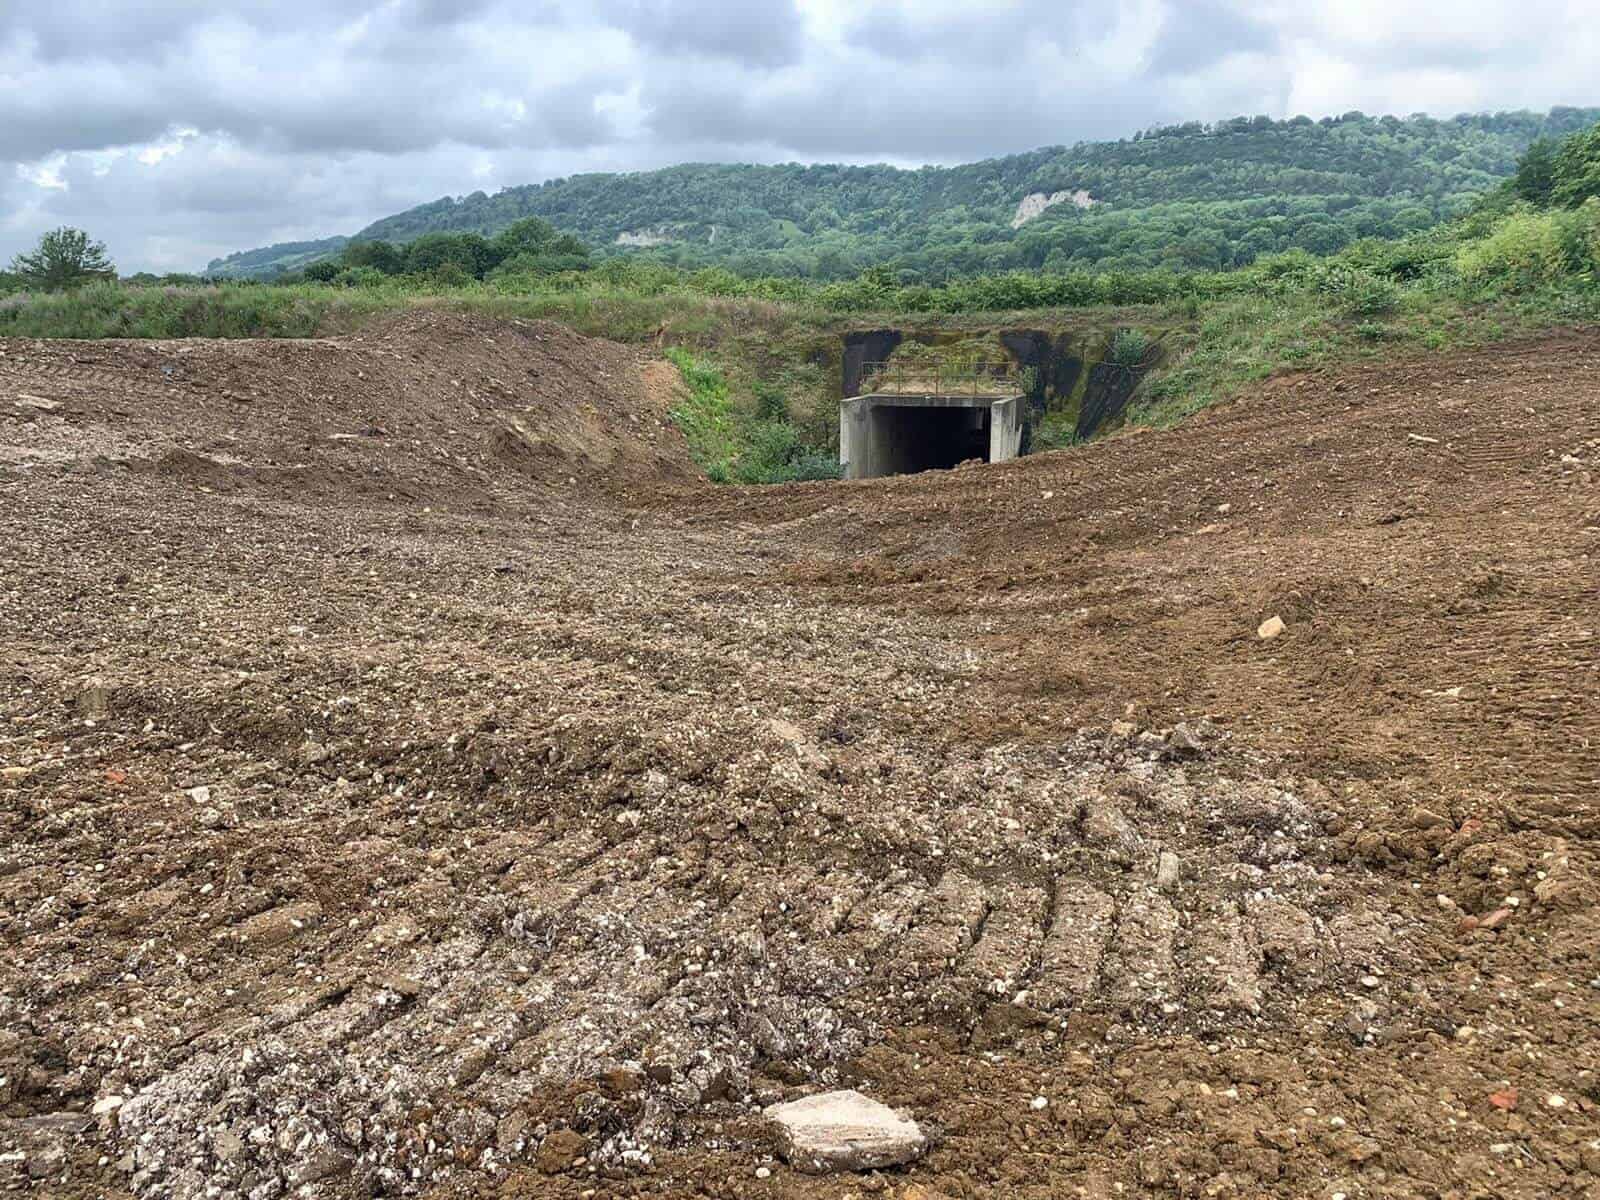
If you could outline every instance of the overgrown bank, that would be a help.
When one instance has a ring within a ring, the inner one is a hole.
[[[683,374],[685,397],[671,412],[672,419],[684,434],[692,457],[713,482],[757,484],[836,478],[841,474],[837,456],[827,445],[809,444],[790,414],[787,398],[775,387],[757,387],[754,412],[735,405],[724,373],[713,364],[680,347],[672,347],[666,353]]]

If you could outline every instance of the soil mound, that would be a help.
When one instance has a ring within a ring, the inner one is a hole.
[[[127,469],[202,488],[336,503],[363,498],[421,499],[442,504],[481,503],[548,489],[625,493],[640,486],[687,485],[693,477],[682,439],[666,418],[676,373],[630,348],[583,336],[555,323],[499,320],[421,309],[392,318],[350,337],[311,340],[13,341],[0,346],[0,416],[7,424],[7,446],[0,464],[26,469]]]

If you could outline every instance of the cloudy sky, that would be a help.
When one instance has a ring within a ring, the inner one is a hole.
[[[0,262],[59,224],[79,225],[104,240],[122,270],[196,270],[219,253],[346,232],[418,202],[586,171],[641,169],[683,161],[822,161],[957,162],[1050,144],[1124,136],[1155,123],[1249,114],[1434,113],[1600,103],[1600,34],[1591,0],[1116,0],[333,0],[0,0]]]

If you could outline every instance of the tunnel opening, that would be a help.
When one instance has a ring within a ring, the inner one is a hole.
[[[990,414],[988,408],[959,408],[937,409],[885,404],[875,409],[876,434],[885,441],[884,474],[908,474],[937,469],[948,469],[971,459],[989,460]]]
[[[870,478],[951,468],[970,459],[996,463],[1015,457],[1020,450],[1023,398],[1019,396],[920,396],[876,394],[845,399],[841,404],[841,460],[846,478]]]

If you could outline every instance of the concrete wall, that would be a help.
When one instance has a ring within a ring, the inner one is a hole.
[[[1018,396],[996,402],[990,406],[990,441],[988,461],[992,463],[1006,461],[1017,457],[1020,452],[1025,420],[1025,399]]]
[[[840,457],[846,478],[859,479],[948,468],[974,457],[997,463],[1018,456],[1024,421],[1023,397],[964,397],[885,395],[880,394],[846,399],[840,405]]]
[[[866,364],[887,361],[905,337],[902,331],[893,329],[850,332],[844,337],[841,397],[853,397],[860,394]]]
[[[840,445],[839,456],[844,477],[852,479],[870,477],[867,473],[867,462],[871,441],[870,433],[871,401],[865,398],[843,399],[840,404]]]

